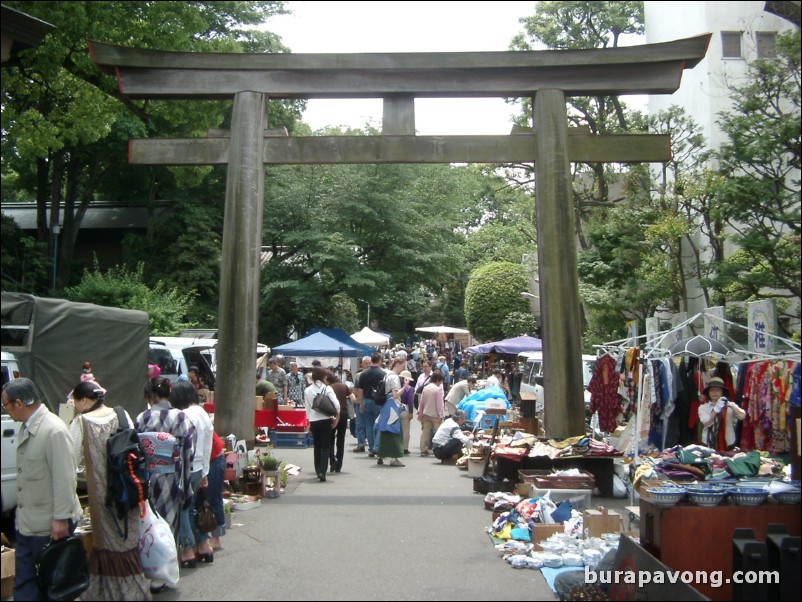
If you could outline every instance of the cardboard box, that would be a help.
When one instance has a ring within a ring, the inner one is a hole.
[[[596,537],[600,537],[604,533],[619,533],[623,530],[622,517],[617,511],[604,508],[585,510],[583,513],[583,526],[585,538]]]
[[[558,524],[534,524],[531,533],[532,542],[534,545],[534,551],[542,551],[542,548],[538,544],[552,535],[563,532],[564,528],[563,524]]]
[[[293,411],[296,409],[294,405],[279,404],[278,406],[278,410],[281,411]]]
[[[0,585],[2,590],[0,596],[4,599],[11,597],[13,594],[13,585],[15,574],[15,550],[8,548],[4,548],[0,560]]]

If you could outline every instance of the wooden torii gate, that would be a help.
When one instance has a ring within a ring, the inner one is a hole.
[[[94,61],[100,68],[116,73],[121,93],[133,99],[234,99],[231,132],[201,139],[129,141],[129,161],[140,165],[183,165],[228,164],[219,305],[218,366],[215,418],[217,432],[253,439],[253,378],[258,319],[259,269],[266,164],[412,163],[535,163],[538,249],[545,383],[546,431],[550,437],[562,438],[585,433],[575,223],[569,162],[663,162],[670,159],[669,136],[596,136],[568,129],[565,96],[671,94],[679,87],[683,69],[693,67],[705,56],[710,34],[672,42],[613,49],[516,52],[362,54],[216,54],[167,52],[89,43]],[[532,97],[534,131],[506,136],[415,136],[414,101],[415,97]],[[278,137],[265,130],[267,99],[383,97],[383,123],[381,136],[339,137]]]

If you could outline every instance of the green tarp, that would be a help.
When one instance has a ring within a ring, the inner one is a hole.
[[[144,312],[67,301],[62,299],[42,298],[20,293],[2,292],[2,349],[15,355],[19,364],[21,376],[29,378],[36,384],[51,410],[58,412],[59,404],[65,401],[70,391],[79,383],[84,361],[90,361],[95,378],[107,391],[106,400],[108,405],[121,405],[134,417],[145,408],[143,393],[146,380],[149,328],[148,315]]]

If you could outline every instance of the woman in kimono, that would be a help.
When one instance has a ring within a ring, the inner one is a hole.
[[[106,444],[110,436],[116,433],[120,427],[116,410],[105,405],[105,391],[96,381],[83,381],[73,389],[72,396],[75,405],[76,415],[70,428],[77,460],[86,466],[89,505],[91,511],[93,539],[89,558],[90,580],[89,588],[81,595],[81,600],[152,600],[148,580],[144,574],[140,560],[137,535],[140,521],[139,508],[131,508],[124,520],[127,524],[128,536],[124,537],[119,531],[120,526],[104,503],[108,486],[107,475],[107,455]],[[122,428],[129,428],[132,423],[128,414],[123,413],[127,422]]]
[[[135,421],[135,425],[148,457],[151,474],[149,498],[156,512],[167,521],[177,541],[179,535],[181,510],[189,505],[193,498],[190,482],[196,437],[194,426],[185,413],[172,407],[169,401],[171,386],[169,379],[158,377],[150,380],[146,390],[146,400],[151,407],[138,415]]]

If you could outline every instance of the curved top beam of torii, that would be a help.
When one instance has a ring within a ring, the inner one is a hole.
[[[116,73],[121,93],[131,98],[213,99],[230,98],[238,92],[246,90],[268,94],[272,98],[359,98],[403,94],[418,97],[529,97],[540,89],[560,89],[567,96],[673,93],[679,86],[683,69],[694,67],[705,55],[712,34],[703,35],[664,43],[602,49],[449,53],[287,54],[228,54],[173,52],[116,46],[94,41],[88,42],[94,62],[105,71]]]

